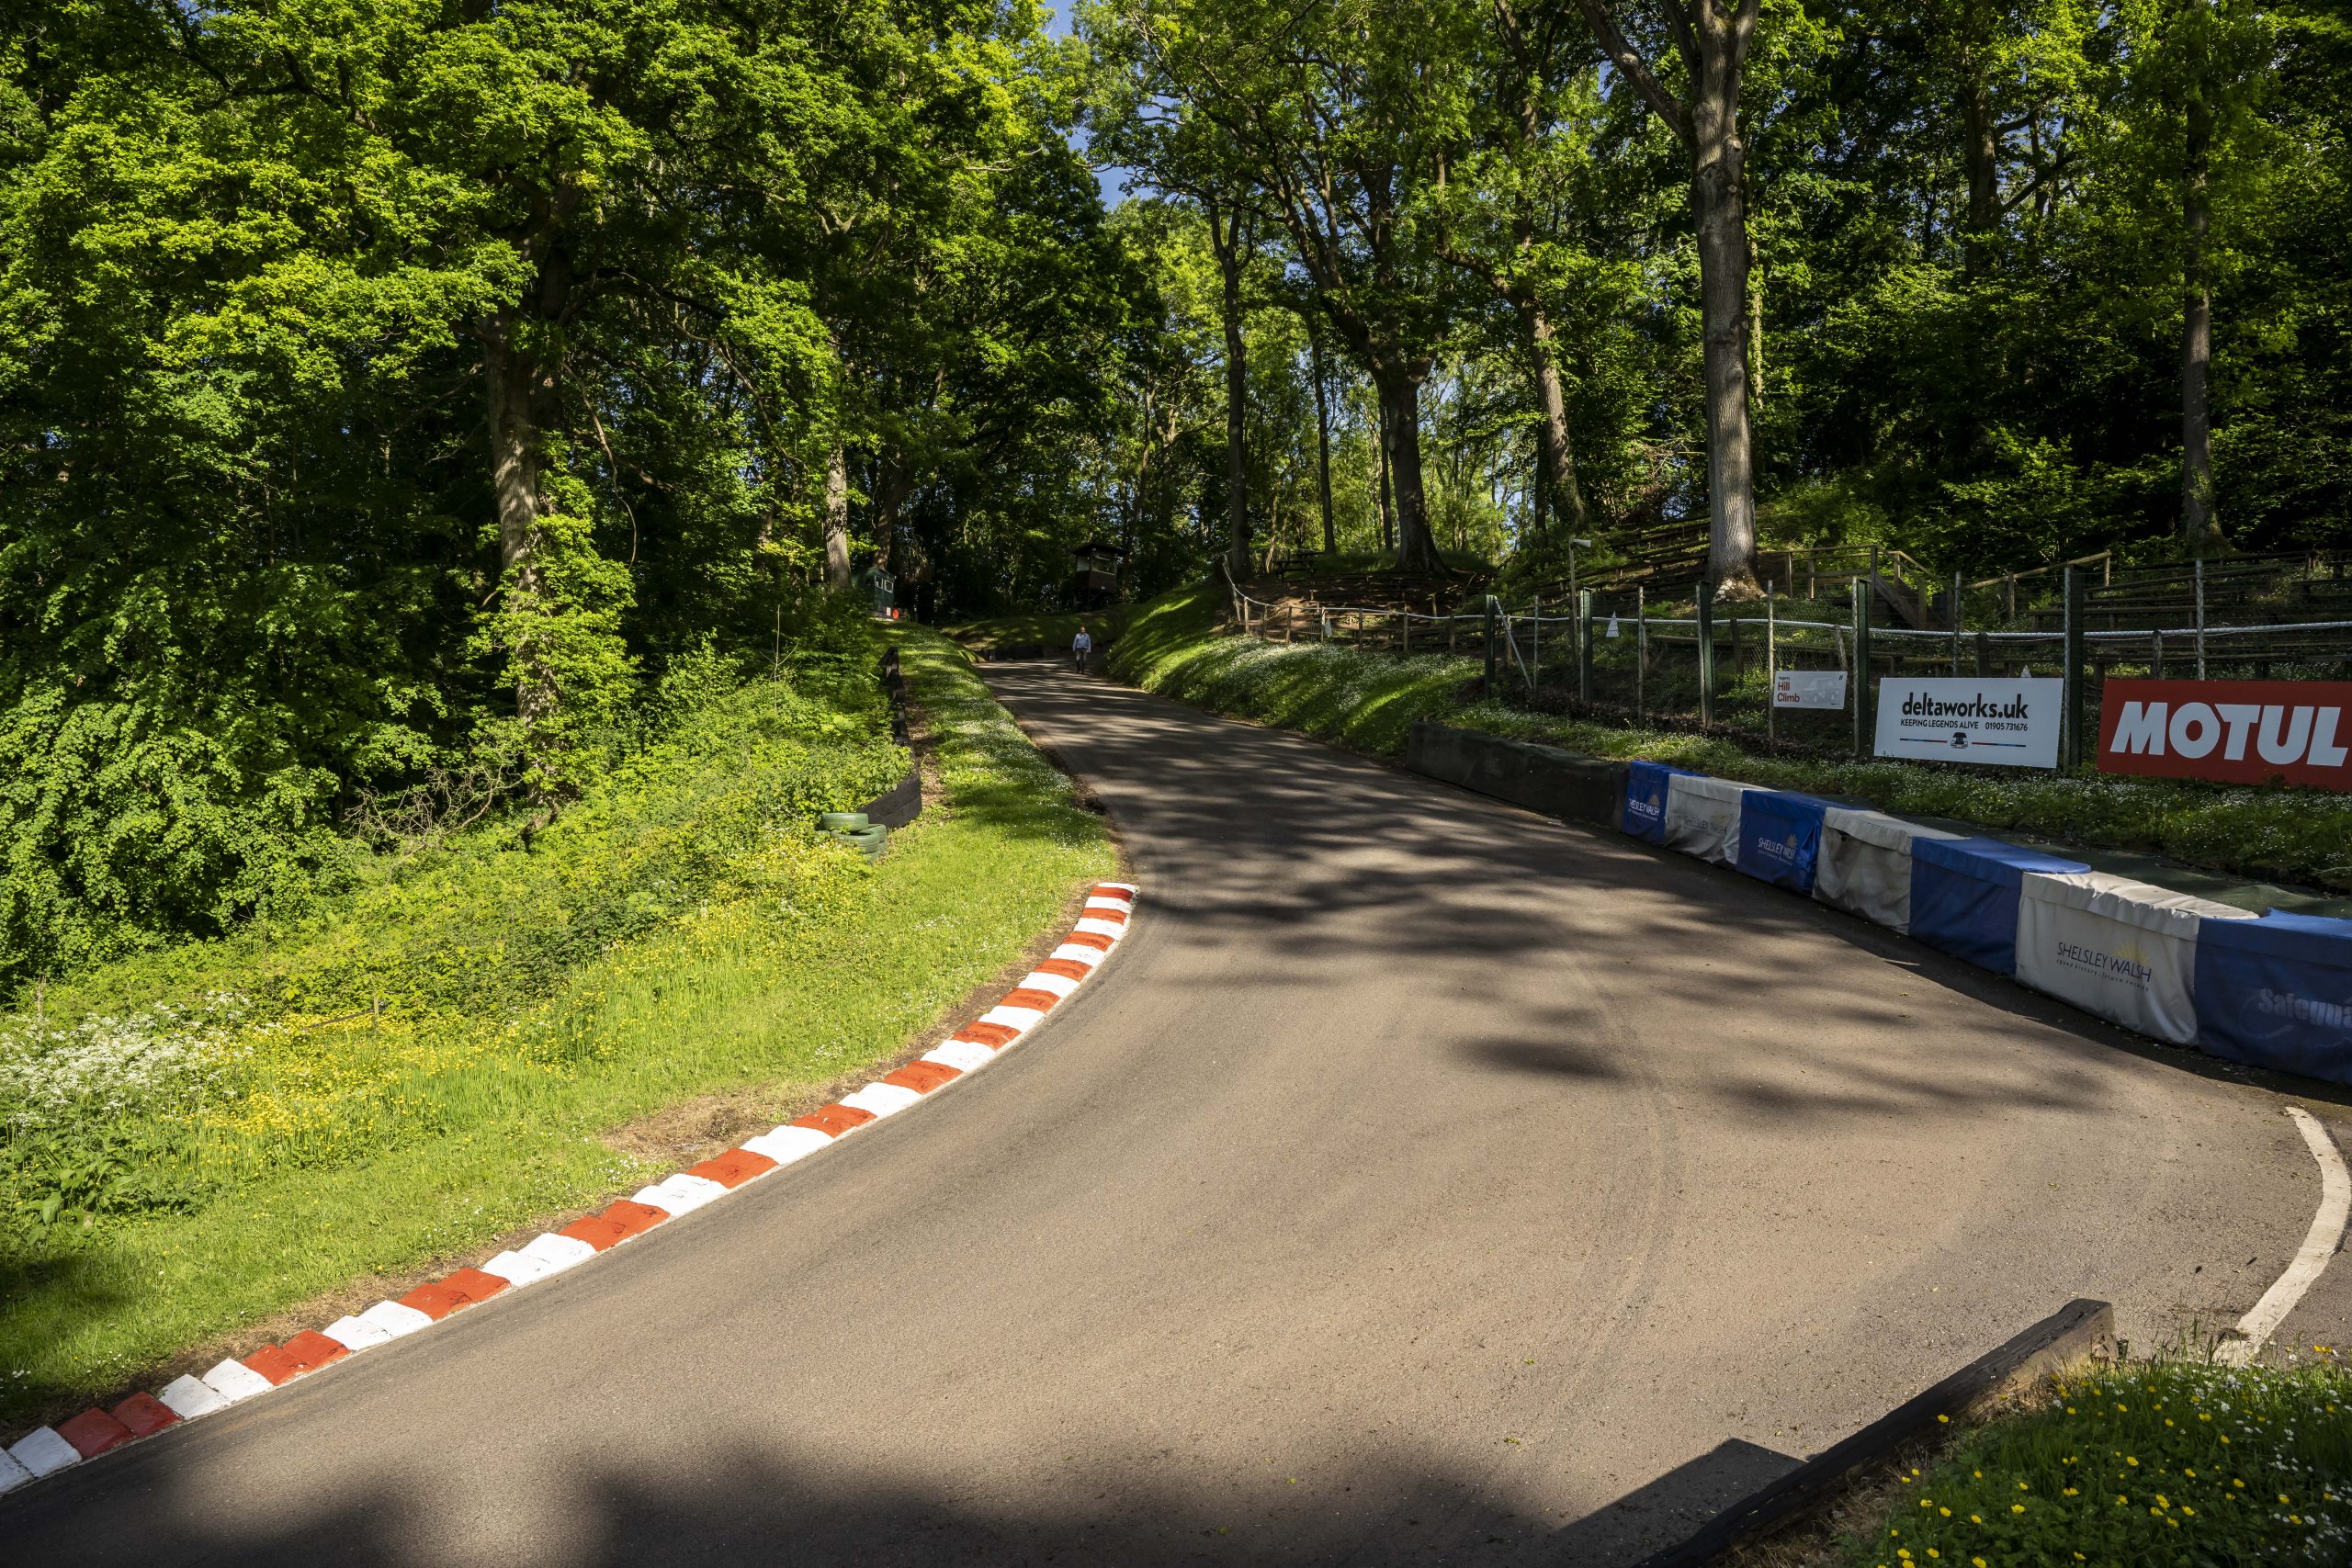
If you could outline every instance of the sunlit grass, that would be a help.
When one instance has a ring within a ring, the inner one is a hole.
[[[869,869],[841,851],[831,877],[792,883],[805,901],[722,881],[707,897],[588,959],[536,1000],[491,1006],[404,1006],[318,1028],[310,1013],[278,1013],[265,1029],[236,1032],[238,1096],[190,1103],[200,1184],[188,1208],[20,1229],[0,1258],[0,1419],[105,1393],[181,1348],[362,1276],[463,1257],[514,1227],[608,1197],[655,1173],[609,1148],[599,1134],[686,1099],[746,1090],[783,1107],[808,1087],[884,1056],[1020,953],[1083,881],[1109,874],[1116,861],[1104,830],[987,694],[963,654],[932,633],[898,629],[910,683],[933,723],[946,794]]]
[[[1899,1499],[1866,1537],[1848,1541],[1842,1561],[1855,1568],[1998,1568],[2087,1563],[2103,1568],[2251,1568],[2256,1564],[2340,1564],[2352,1560],[2352,1379],[2328,1359],[2299,1366],[2237,1370],[2180,1359],[2137,1363],[2060,1381],[2046,1408],[1995,1421],[1962,1439],[1943,1461],[1902,1476]]]

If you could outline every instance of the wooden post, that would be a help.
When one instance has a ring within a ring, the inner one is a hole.
[[[2207,678],[2205,626],[2204,558],[2199,558],[2194,564],[2195,602],[2194,606],[2194,626],[2197,679],[2201,682]]]
[[[1484,652],[1485,656],[1484,694],[1490,700],[1495,694],[1498,656],[1496,643],[1498,600],[1491,594],[1486,597],[1484,607]]]
[[[2160,680],[2164,678],[2164,637],[2161,628],[2152,631],[2152,678]]]
[[[2086,645],[2083,608],[2084,582],[2077,568],[2068,567],[2064,570],[2064,655],[2061,750],[2063,766],[2070,771],[2079,767],[2083,757],[2082,707],[2086,689],[2084,652]]]
[[[1952,577],[1952,594],[1951,609],[1951,674],[1954,677],[1961,675],[1961,656],[1962,631],[1962,576],[1955,570]]]
[[[1635,691],[1637,723],[1645,721],[1645,675],[1647,660],[1645,600],[1645,589],[1636,585],[1636,657]]]
[[[1871,667],[1871,584],[1864,580],[1854,583],[1853,615],[1854,635],[1854,668],[1850,683],[1852,690],[1852,753],[1857,761],[1868,756]]]
[[[1699,671],[1699,719],[1703,728],[1713,723],[1714,660],[1713,606],[1713,596],[1712,581],[1702,577],[1700,586],[1697,613]]]

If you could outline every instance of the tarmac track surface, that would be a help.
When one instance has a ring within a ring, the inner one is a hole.
[[[2234,1321],[2274,1278],[2312,1222],[2319,1179],[2275,1091],[2203,1072],[1862,923],[1690,861],[1510,810],[1355,757],[1039,665],[992,670],[1001,695],[1108,806],[1145,889],[1134,932],[1111,964],[1015,1053],[952,1092],[577,1271],[0,1503],[0,1557],[13,1562],[354,1564],[1623,1562],[2081,1293],[2111,1299],[2133,1339]]]

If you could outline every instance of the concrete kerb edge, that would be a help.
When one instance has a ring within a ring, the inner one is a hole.
[[[992,1008],[919,1059],[834,1102],[657,1182],[554,1233],[356,1314],[223,1362],[199,1376],[177,1378],[156,1396],[134,1393],[109,1411],[95,1408],[51,1427],[40,1427],[0,1450],[0,1496],[160,1432],[266,1393],[369,1348],[436,1325],[469,1306],[561,1273],[682,1214],[713,1204],[774,1170],[828,1147],[881,1116],[852,1102],[862,1097],[908,1110],[1016,1045],[1102,966],[1129,931],[1139,889],[1130,882],[1100,882],[1091,886],[1079,919],[1055,952],[1088,954],[1056,972],[1035,969],[1007,991],[1030,990],[1029,1006]],[[648,1201],[674,1182],[695,1197],[673,1209]],[[119,1419],[135,1409],[135,1427]]]
[[[1645,1559],[1637,1568],[1703,1568],[1800,1523],[1845,1495],[1854,1484],[1912,1446],[1952,1430],[1954,1425],[2086,1359],[2112,1354],[2115,1344],[2111,1304],[2081,1297],[1770,1484],[1722,1510],[1685,1540]]]

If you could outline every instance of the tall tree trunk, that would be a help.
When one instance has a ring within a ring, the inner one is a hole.
[[[874,566],[884,572],[891,570],[899,513],[913,485],[912,478],[887,453],[877,457],[875,473],[873,502],[875,514],[873,533]]]
[[[1227,406],[1227,552],[1230,568],[1238,580],[1249,574],[1250,525],[1247,501],[1247,360],[1241,317],[1238,261],[1223,261],[1224,280],[1223,301]]]
[[[1375,442],[1377,452],[1379,481],[1377,494],[1381,547],[1384,552],[1394,551],[1396,545],[1393,491],[1389,446],[1387,405],[1375,382]]]
[[[1586,522],[1586,507],[1576,471],[1561,381],[1557,367],[1555,333],[1547,312],[1532,293],[1523,290],[1512,300],[1531,346],[1539,415],[1536,430],[1543,488],[1547,493],[1550,508],[1572,533],[1582,528]]]
[[[1998,229],[2001,218],[1998,182],[1998,147],[1990,91],[1975,48],[1964,46],[1959,62],[1963,79],[1959,96],[1963,139],[1963,161],[1967,184],[1967,217],[1962,240],[1964,276],[1973,280],[1989,272],[1992,240]],[[1969,25],[1973,26],[1973,9]]]
[[[823,516],[823,544],[827,588],[836,592],[847,591],[853,584],[849,550],[849,492],[846,451],[838,440],[828,451]]]
[[[485,339],[484,380],[492,491],[497,514],[505,608],[510,614],[536,609],[544,592],[538,557],[542,543],[539,525],[544,508],[542,445],[555,389],[553,371],[514,345],[514,320],[503,314],[492,320]],[[554,712],[560,695],[541,647],[525,632],[523,644],[512,649],[516,672],[516,712],[527,736]]]
[[[2214,122],[2206,78],[2209,62],[2203,6],[2193,3],[2187,23],[2190,30],[2190,81],[2187,108],[2187,137],[2183,172],[2183,270],[2184,312],[2181,362],[2183,445],[2182,528],[2186,548],[2200,557],[2222,547],[2224,539],[2215,511],[2211,445],[2210,368],[2211,351],[2211,307],[2207,250],[2210,224],[2209,165]]]
[[[1744,146],[1736,125],[1736,76],[1711,69],[1690,107],[1694,132],[1693,199],[1699,243],[1706,405],[1709,441],[1710,579],[1740,597],[1755,592],[1754,481],[1747,363],[1747,242],[1743,188]]]
[[[1606,0],[1576,0],[1610,60],[1645,101],[1674,130],[1692,161],[1692,201],[1699,247],[1709,453],[1710,579],[1736,596],[1761,596],[1755,579],[1754,479],[1747,326],[1749,258],[1744,197],[1744,146],[1737,119],[1744,62],[1760,11],[1759,0],[1664,0],[1689,83],[1688,103],[1669,93],[1647,60],[1631,46]]]
[[[1382,426],[1388,474],[1393,477],[1393,512],[1396,522],[1397,568],[1400,571],[1434,573],[1442,570],[1443,563],[1429,529],[1419,435],[1419,378],[1399,367],[1390,367],[1375,371],[1383,412]]]
[[[1327,555],[1336,553],[1336,533],[1330,479],[1330,437],[1327,379],[1319,336],[1310,321],[1308,333],[1318,428],[1318,495],[1322,525],[1324,551]]]

